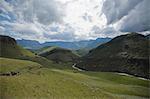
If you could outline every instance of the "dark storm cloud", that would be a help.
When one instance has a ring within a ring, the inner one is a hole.
[[[117,24],[119,30],[123,32],[130,32],[134,31],[137,32],[146,31],[150,30],[150,9],[149,4],[150,6],[150,0],[106,0],[103,5],[103,10],[102,10],[105,15],[107,19],[107,24],[115,24],[113,23]]]
[[[128,16],[121,20],[123,21],[121,22],[122,24],[120,28],[120,30],[124,32],[124,31],[127,32],[133,31],[135,32],[150,31],[150,6],[149,8],[150,4],[150,0],[145,0],[143,1],[135,7],[136,8],[132,10],[128,15]]]
[[[143,0],[107,0],[103,3],[103,7],[102,10],[104,14],[105,14],[107,19],[107,23],[110,24],[119,20],[123,17],[127,15],[128,15],[129,12],[133,9],[135,9],[133,8]]]

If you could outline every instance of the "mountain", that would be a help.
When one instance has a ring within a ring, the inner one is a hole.
[[[99,38],[95,40],[86,40],[80,41],[68,42],[60,41],[50,42],[46,42],[41,44],[37,41],[31,40],[27,40],[21,39],[23,40],[17,40],[17,42],[19,45],[25,47],[23,48],[32,49],[39,49],[43,47],[50,46],[55,46],[59,47],[73,50],[77,50],[80,49],[85,48],[89,49],[97,47],[99,44],[105,43],[109,41],[110,40],[112,39],[110,38]]]
[[[40,52],[39,55],[43,57],[47,57],[45,58],[52,60],[57,63],[64,62],[62,63],[75,62],[78,58],[79,57],[70,50],[62,48],[56,47],[47,47],[47,48]]]
[[[0,95],[1,99],[9,99],[10,97],[13,99],[20,99],[24,98],[39,99],[39,98],[43,99],[43,97],[47,99],[84,99],[86,98],[91,99],[95,98],[114,99],[124,99],[122,98],[131,99],[139,99],[144,98],[142,99],[147,99],[150,97],[149,90],[149,85],[150,81],[145,79],[139,79],[139,78],[126,75],[123,75],[119,73],[107,72],[94,72],[88,71],[84,72],[80,71],[75,67],[69,64],[53,64],[52,62],[45,58],[37,55],[31,56],[27,56],[27,54],[23,53],[24,60],[21,58],[20,60],[20,52],[25,51],[29,51],[22,48],[18,49],[18,45],[16,43],[15,39],[12,38],[7,36],[0,36],[0,44],[3,44],[0,48],[1,49],[3,49],[1,53],[6,53],[8,54],[2,55],[5,57],[0,57],[0,79],[1,77],[0,84],[1,93]],[[62,49],[57,47],[44,47],[37,53],[46,53],[47,51],[51,51],[55,50],[54,52],[56,53],[55,49],[59,50],[64,53],[66,52],[66,49]],[[17,56],[13,56],[14,55],[19,55],[19,59],[11,59]],[[63,60],[67,58],[66,57],[61,55],[63,59]],[[9,56],[11,55],[11,58],[3,58]],[[11,49],[13,54],[13,55],[10,54]],[[64,52],[61,50],[65,50]],[[67,55],[68,57],[68,54],[64,54]],[[7,47],[4,46],[7,45]],[[71,51],[67,52],[68,53]]]
[[[24,60],[28,60],[39,63],[40,64],[44,66],[45,67],[52,67],[57,65],[51,63],[53,62],[43,57],[36,55],[30,51],[26,49],[25,49],[17,44],[16,40],[13,38],[8,36],[0,35],[0,57],[6,58],[19,59]]]
[[[55,49],[59,48],[55,46],[47,46],[45,47],[44,47],[40,49],[36,50],[36,52],[39,56],[40,55],[44,53],[46,53],[54,49]]]
[[[8,36],[0,35],[0,47],[1,45],[0,50],[0,57],[1,57],[16,58],[28,56],[34,56],[34,54],[29,51],[22,48],[23,47],[18,46],[16,40],[15,39]]]
[[[146,38],[149,39],[150,39],[150,34],[146,35]]]
[[[57,41],[55,42],[46,42],[41,45],[46,46],[55,46],[68,49],[78,49],[82,47],[86,46],[87,41],[83,41],[79,43],[80,42],[65,42],[61,41]]]
[[[72,50],[74,53],[81,57],[87,54],[88,54],[88,53],[90,50],[90,48],[83,48],[76,50]]]
[[[77,67],[87,70],[96,71],[117,72],[121,72],[131,74],[137,76],[146,77],[144,78],[149,78],[149,54],[148,49],[149,51],[148,44],[148,39],[146,39],[146,36],[140,34],[134,33],[129,33],[131,34],[122,35],[117,37],[106,43],[101,45],[94,49],[89,52],[86,56],[82,57],[81,61],[77,64]]]
[[[88,49],[92,49],[98,47],[98,46],[111,40],[111,38],[98,38],[95,40],[91,40],[87,46],[85,47]]]
[[[111,40],[111,38],[97,38],[96,40],[92,40],[88,43],[86,47],[76,50],[75,52],[81,56],[83,56],[87,54],[88,54],[89,51],[94,48],[98,47],[98,46],[107,42]]]
[[[27,49],[37,49],[42,48],[42,46],[38,41],[32,40],[27,40],[23,39],[21,40],[17,40],[17,43],[21,46],[22,46]]]

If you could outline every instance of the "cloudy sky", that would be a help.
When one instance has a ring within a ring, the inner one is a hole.
[[[0,34],[7,35],[11,36],[17,39],[23,39],[37,40],[41,42],[50,41],[72,41],[90,39],[94,39],[100,37],[113,37],[129,32],[139,32],[143,34],[150,34],[150,0],[0,0]]]

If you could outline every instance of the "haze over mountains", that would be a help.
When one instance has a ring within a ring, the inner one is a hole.
[[[30,49],[37,49],[47,46],[55,46],[63,48],[72,49],[70,50],[75,50],[83,48],[91,49],[94,48],[103,43],[105,43],[111,40],[111,38],[99,38],[95,40],[88,40],[78,41],[70,42],[60,41],[50,42],[40,43],[37,41],[31,40],[27,40],[21,39],[23,40],[17,40],[17,43],[25,48]]]

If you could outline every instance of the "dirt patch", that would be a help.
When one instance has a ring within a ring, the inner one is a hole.
[[[13,71],[5,73],[0,73],[0,76],[14,76],[19,75],[19,72],[11,72]]]

